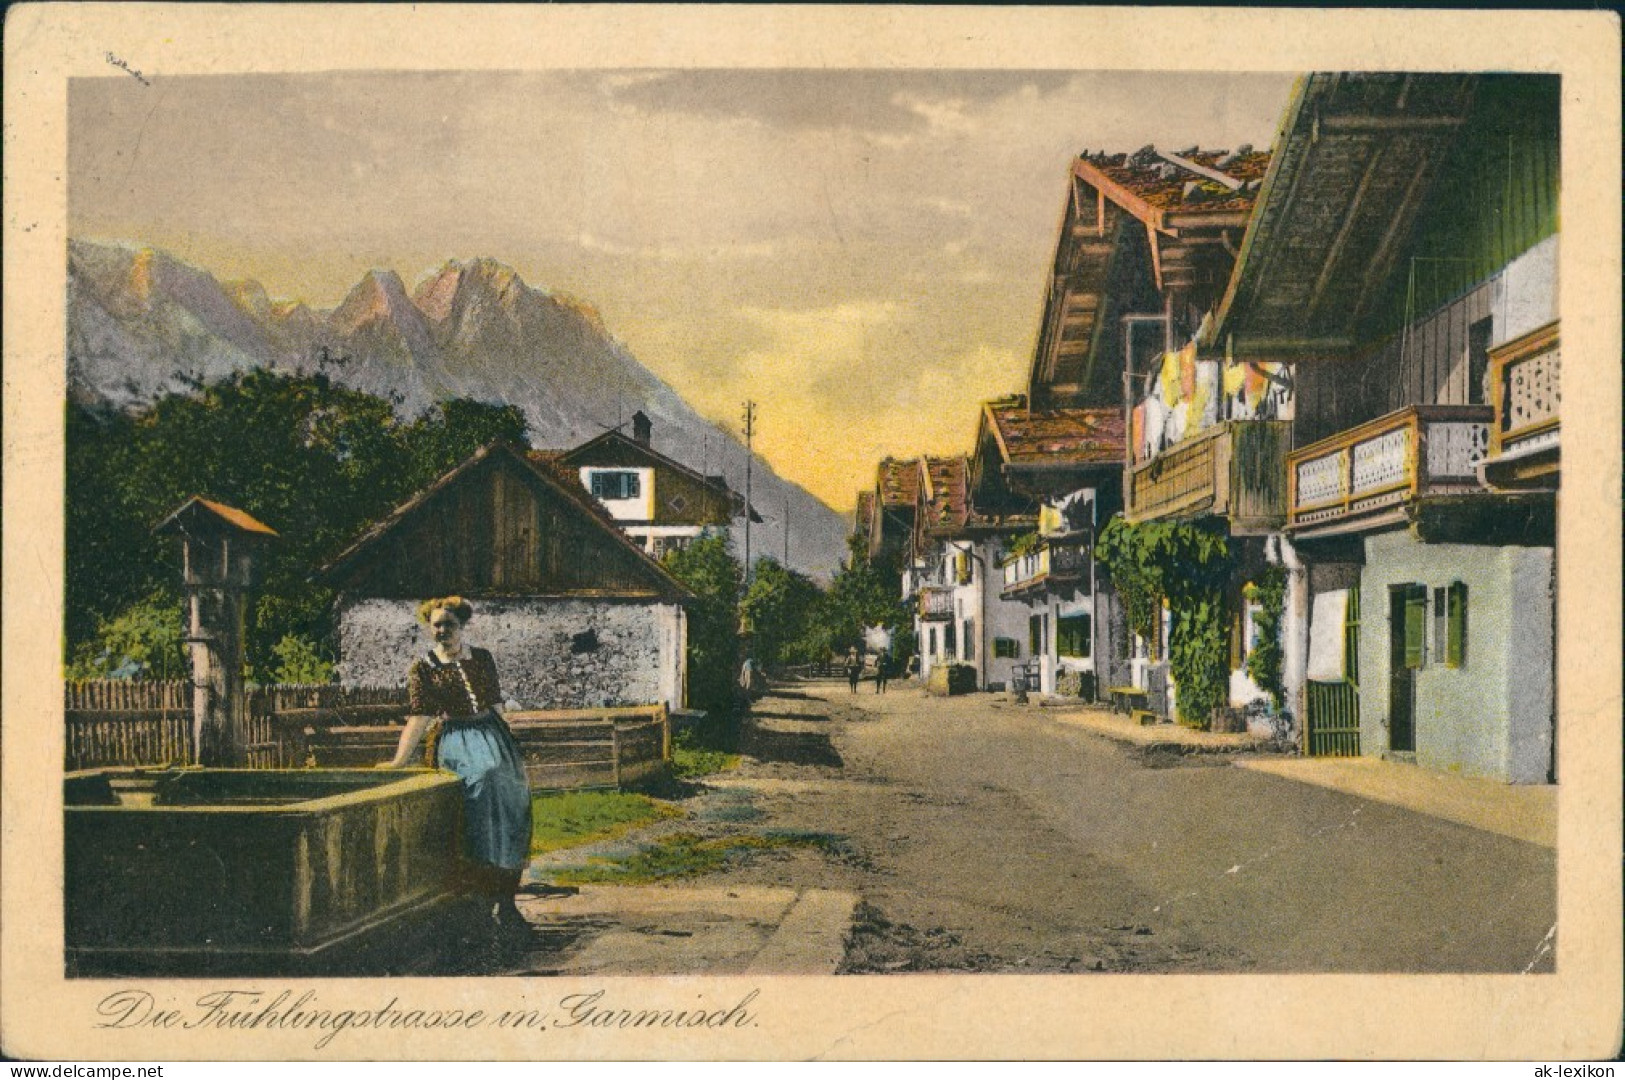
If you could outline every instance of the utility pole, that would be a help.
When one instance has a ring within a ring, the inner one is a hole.
[[[756,406],[753,401],[748,400],[744,403],[743,420],[743,433],[745,437],[747,453],[746,466],[745,501],[744,582],[748,590],[752,574],[751,551],[751,528],[752,469],[753,461],[752,440],[754,435]]]

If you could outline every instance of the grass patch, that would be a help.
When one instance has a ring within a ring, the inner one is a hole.
[[[675,833],[629,856],[621,858],[593,857],[586,866],[566,869],[551,876],[558,884],[639,884],[705,874],[736,865],[764,852],[788,849],[815,849],[842,855],[846,849],[844,841],[829,834],[786,831],[704,838],[692,833]]]
[[[738,768],[741,759],[739,754],[703,745],[696,740],[679,737],[672,746],[671,769],[673,776],[679,779],[691,779]]]
[[[532,821],[531,850],[534,855],[587,843],[613,838],[632,829],[661,820],[681,816],[683,812],[677,808],[644,795],[612,791],[581,791],[538,796],[532,798]]]

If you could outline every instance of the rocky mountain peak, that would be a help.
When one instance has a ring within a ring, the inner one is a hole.
[[[372,269],[352,289],[330,318],[333,328],[342,333],[353,333],[371,322],[393,322],[421,317],[421,313],[412,302],[399,275],[393,270]]]
[[[209,380],[255,366],[306,372],[316,357],[343,357],[333,376],[348,386],[389,398],[408,416],[452,395],[521,406],[536,446],[569,447],[597,434],[623,415],[642,409],[655,423],[657,449],[697,468],[727,473],[729,484],[741,486],[745,450],[730,435],[704,419],[609,334],[592,305],[527,285],[512,268],[491,257],[448,261],[422,279],[411,293],[394,270],[369,270],[330,314],[296,301],[272,300],[253,279],[227,282],[151,247],[73,240],[69,248],[68,317],[69,392],[78,400],[130,404],[186,389],[174,373]],[[845,552],[845,520],[757,459],[756,497],[764,505],[792,504],[791,563],[817,575],[831,572]],[[764,550],[780,550],[783,522],[768,521],[754,535]]]
[[[267,292],[259,282],[251,279],[242,279],[224,282],[223,287],[230,298],[248,314],[261,321],[269,320],[273,315],[273,304]]]

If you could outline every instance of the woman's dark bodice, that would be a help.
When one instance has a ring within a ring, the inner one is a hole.
[[[502,700],[497,671],[491,654],[483,649],[471,648],[467,656],[455,663],[442,662],[433,652],[413,663],[408,676],[409,715],[456,718],[468,717],[500,705]]]

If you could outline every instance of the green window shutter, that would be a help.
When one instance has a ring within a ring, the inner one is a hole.
[[[1404,637],[1404,647],[1405,667],[1413,669],[1420,669],[1425,665],[1427,618],[1427,594],[1425,586],[1417,586],[1407,591],[1405,600]]]
[[[1457,668],[1464,666],[1466,659],[1467,609],[1467,586],[1461,582],[1454,582],[1449,586],[1447,604],[1447,639],[1445,651],[1445,662],[1448,667]]]
[[[1345,611],[1344,634],[1344,664],[1345,680],[1351,685],[1358,685],[1359,642],[1360,620],[1360,589],[1350,589]]]

